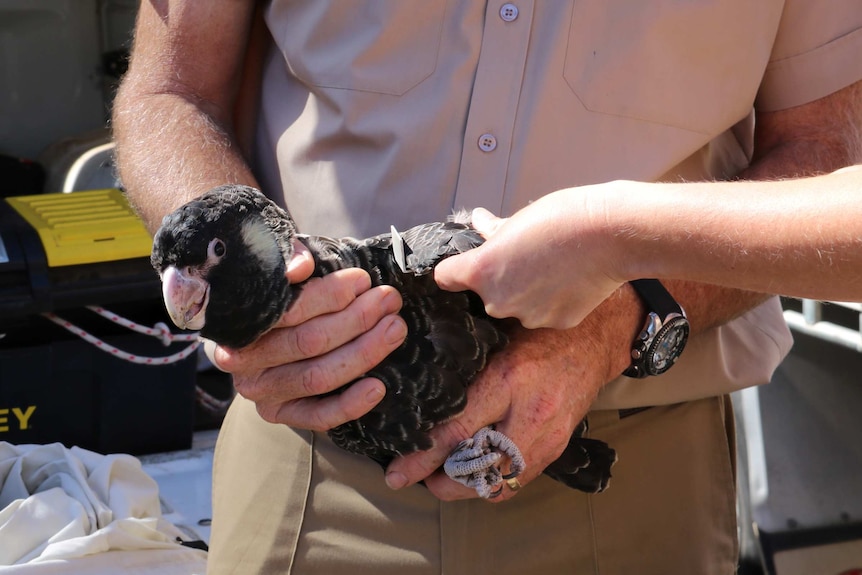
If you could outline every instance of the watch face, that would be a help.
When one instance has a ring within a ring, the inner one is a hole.
[[[657,333],[650,347],[645,367],[651,375],[658,375],[668,370],[676,361],[685,346],[689,332],[689,324],[685,317],[679,316],[669,320]]]

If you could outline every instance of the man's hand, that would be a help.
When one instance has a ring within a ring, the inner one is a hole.
[[[449,479],[439,468],[459,442],[487,425],[497,424],[496,428],[510,437],[523,453],[527,463],[526,470],[517,478],[523,486],[534,479],[563,452],[576,425],[585,416],[601,387],[628,366],[627,347],[633,338],[640,312],[633,293],[627,289],[614,298],[613,305],[632,312],[606,316],[614,340],[600,341],[589,333],[599,334],[593,321],[612,309],[609,305],[600,306],[599,311],[572,331],[519,329],[513,333],[510,345],[494,357],[469,388],[467,409],[456,418],[431,430],[435,447],[397,459],[387,468],[386,481],[391,488],[400,488],[423,480],[433,494],[444,501],[476,497],[476,492]],[[504,486],[502,494],[491,501],[505,501],[516,493]],[[607,351],[614,348],[621,350],[615,354]]]
[[[386,389],[378,379],[363,378],[339,393],[332,393],[367,372],[400,345],[406,335],[406,325],[397,313],[401,305],[400,295],[393,287],[385,286],[370,289],[370,278],[365,271],[354,268],[342,270],[308,282],[275,328],[254,343],[240,350],[216,347],[214,361],[220,368],[233,374],[235,387],[240,394],[255,402],[261,417],[272,423],[282,423],[299,428],[324,431],[364,415],[382,399]],[[297,253],[286,272],[292,284],[307,279],[313,269],[310,254],[296,241]]]
[[[622,259],[612,250],[618,243],[602,217],[593,217],[593,206],[603,206],[606,189],[614,190],[618,187],[635,183],[614,182],[603,185],[561,190],[543,197],[517,212],[508,219],[499,219],[481,208],[473,211],[473,224],[488,240],[477,248],[444,260],[435,267],[435,280],[441,288],[451,291],[471,290],[479,294],[489,315],[500,318],[516,317],[524,327],[566,329],[574,327],[622,284],[629,279],[618,265]]]

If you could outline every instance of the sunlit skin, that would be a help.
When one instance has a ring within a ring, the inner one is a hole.
[[[434,272],[439,286],[452,290],[470,289],[480,294],[491,316],[516,317],[527,327],[572,328],[626,281],[646,277],[692,280],[768,293],[841,301],[862,301],[862,166],[853,166],[824,176],[768,182],[657,184],[624,181],[559,191],[543,198],[504,220],[481,209],[474,213],[475,226],[490,239],[477,249],[442,262]]]

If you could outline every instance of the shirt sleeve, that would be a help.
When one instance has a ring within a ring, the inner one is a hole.
[[[862,3],[856,0],[787,0],[769,62],[755,102],[758,111],[776,111],[804,104],[829,95],[862,79]]]

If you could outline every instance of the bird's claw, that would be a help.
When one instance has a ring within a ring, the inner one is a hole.
[[[502,483],[504,479],[510,479],[519,475],[525,469],[525,461],[520,451],[511,439],[490,427],[481,428],[472,438],[464,439],[450,455],[444,465],[444,471],[452,479],[475,490],[480,497],[487,499],[499,496],[502,491]],[[504,475],[498,465],[504,454],[510,458],[510,472]]]

